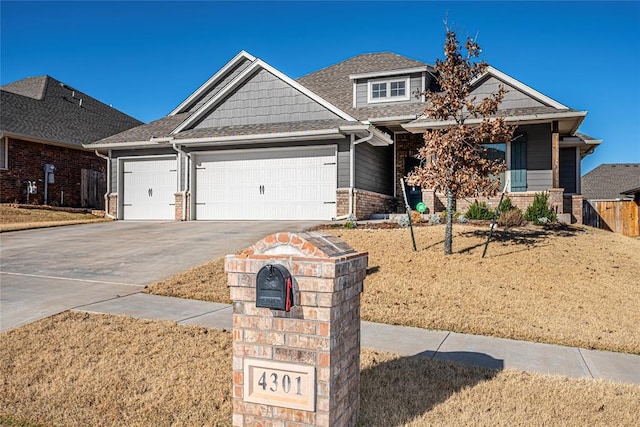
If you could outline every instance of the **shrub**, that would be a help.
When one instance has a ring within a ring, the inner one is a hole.
[[[487,206],[485,202],[480,203],[476,201],[468,207],[469,208],[465,214],[465,218],[473,220],[487,220],[493,218],[493,213]]]
[[[442,223],[441,216],[442,215],[437,214],[433,213],[435,214],[431,214],[429,218],[429,222],[434,225],[440,224]]]
[[[413,211],[412,209],[411,214],[411,221],[415,224],[419,223],[423,221],[422,216],[418,211]]]
[[[522,225],[524,221],[524,217],[522,211],[516,207],[512,207],[512,209],[501,213],[498,218],[498,225],[506,227],[516,227]]]
[[[461,214],[456,217],[456,221],[461,224],[466,224],[470,221],[463,215]]]
[[[356,216],[352,214],[348,216],[344,226],[345,229],[353,229],[357,227],[357,218],[355,217]]]
[[[505,196],[500,207],[500,214],[505,213],[515,208],[512,203],[509,197]]]
[[[537,225],[543,225],[549,222],[553,222],[557,221],[557,214],[549,207],[548,200],[548,193],[545,192],[535,193],[533,204],[526,209],[525,218],[528,221],[533,221]]]

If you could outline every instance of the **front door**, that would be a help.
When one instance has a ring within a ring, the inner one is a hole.
[[[420,186],[406,186],[407,197],[409,205],[412,210],[415,210],[418,203],[422,202],[422,191]],[[414,157],[405,157],[405,163],[404,176],[406,176],[416,168],[420,166],[420,160]]]

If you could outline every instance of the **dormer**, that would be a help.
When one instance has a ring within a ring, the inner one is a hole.
[[[422,93],[432,85],[432,68],[426,65],[417,67],[352,74],[348,75],[352,82],[353,92],[353,108],[412,103],[425,102]]]

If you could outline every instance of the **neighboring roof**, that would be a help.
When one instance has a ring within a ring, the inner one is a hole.
[[[622,193],[627,193],[630,189],[634,189],[640,187],[640,163],[624,163],[622,164],[603,164],[582,176],[581,181],[581,191],[585,199],[594,200],[609,200],[626,198]]]
[[[79,147],[84,143],[90,143],[142,124],[142,122],[115,109],[49,76],[43,76],[26,78],[0,87],[0,103],[1,107],[0,124],[0,132],[17,138],[32,139],[45,143]]]
[[[640,194],[640,187],[635,187],[637,188],[634,188],[621,192],[621,194],[634,196],[638,194]]]
[[[312,73],[308,74],[297,79],[298,83],[309,89],[347,113],[360,120],[367,120],[371,118],[410,115],[418,115],[422,113],[426,104],[422,103],[408,103],[392,105],[381,105],[358,108],[353,108],[353,84],[350,76],[358,74],[406,69],[418,67],[432,67],[428,64],[390,52],[381,53],[371,53],[359,55]]]
[[[93,145],[99,145],[117,143],[134,142],[149,141],[153,138],[161,138],[170,136],[172,131],[191,115],[191,112],[187,112],[161,118],[150,123],[135,127],[95,142]]]

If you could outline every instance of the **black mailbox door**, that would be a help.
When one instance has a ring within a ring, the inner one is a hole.
[[[293,304],[292,291],[292,282],[290,273],[284,266],[278,265],[266,265],[259,270],[256,279],[256,307],[271,308],[271,309],[289,311]]]

